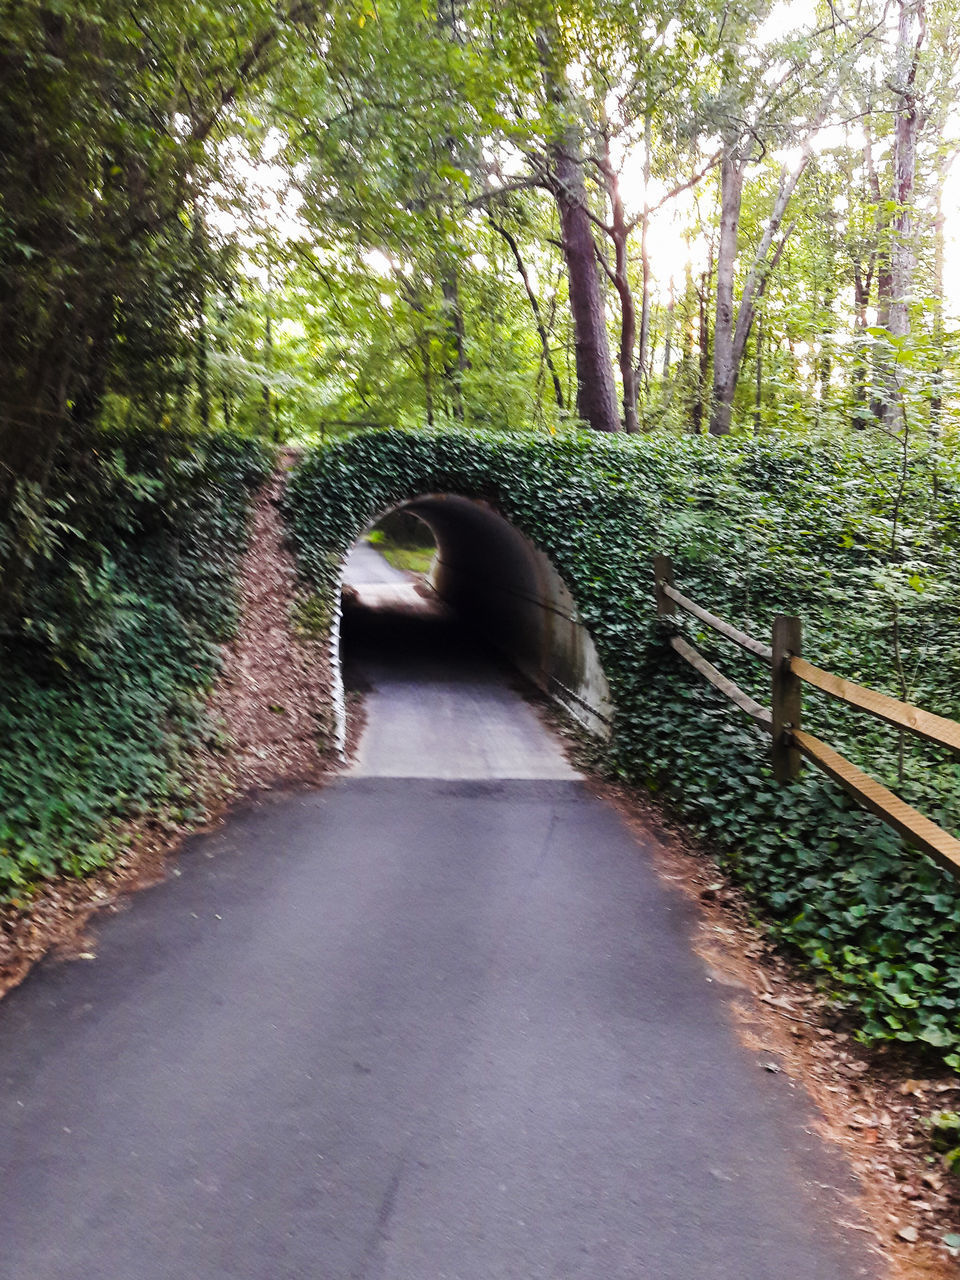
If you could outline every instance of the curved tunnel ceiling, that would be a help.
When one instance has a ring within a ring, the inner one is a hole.
[[[408,511],[419,517],[432,531],[438,550],[429,581],[440,596],[529,679],[568,710],[593,734],[608,736],[612,711],[609,689],[592,639],[580,618],[573,597],[547,556],[486,502],[455,495],[431,493],[398,505],[394,510]]]

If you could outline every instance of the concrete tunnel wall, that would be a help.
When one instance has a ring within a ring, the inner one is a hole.
[[[573,597],[547,556],[488,503],[449,494],[426,494],[395,508],[414,513],[430,528],[439,549],[429,579],[439,596],[519,670],[595,735],[609,737],[612,707],[608,685],[592,639],[579,616]]]

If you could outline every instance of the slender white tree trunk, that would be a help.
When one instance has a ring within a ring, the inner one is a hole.
[[[725,435],[730,431],[733,399],[736,383],[734,352],[734,283],[744,172],[744,162],[732,144],[725,151],[721,164],[721,215],[717,265],[713,373],[713,402],[709,430],[713,435]]]
[[[896,96],[893,159],[893,199],[894,205],[890,251],[891,294],[889,329],[893,337],[904,338],[910,331],[909,304],[916,262],[913,241],[913,205],[920,117],[916,80],[920,50],[925,32],[925,0],[900,0],[897,49]]]

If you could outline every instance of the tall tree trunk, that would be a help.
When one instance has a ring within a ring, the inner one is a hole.
[[[744,162],[733,145],[727,145],[721,163],[721,210],[720,233],[717,262],[716,309],[713,342],[714,346],[713,369],[713,402],[709,429],[711,434],[722,435],[729,433],[731,427],[732,409],[738,371],[734,359],[734,281],[744,174]]]
[[[894,108],[893,173],[888,233],[881,245],[878,279],[878,327],[886,328],[894,339],[905,339],[910,333],[909,306],[915,263],[913,240],[913,206],[917,145],[920,121],[916,82],[921,48],[925,34],[925,0],[899,0],[896,81],[890,86],[896,100]],[[877,369],[873,409],[878,420],[889,429],[898,430],[903,422],[902,398],[894,360],[881,344],[877,344]]]
[[[697,397],[694,409],[694,427],[697,434],[703,433],[709,419],[710,391],[709,373],[712,359],[710,323],[710,314],[712,299],[714,266],[713,247],[711,242],[709,254],[707,271],[702,274],[699,293],[698,374],[698,384]]]
[[[555,196],[559,214],[563,250],[567,268],[576,360],[578,413],[595,431],[616,432],[621,429],[603,296],[590,218],[587,209],[587,196],[581,156],[579,130],[570,121],[573,117],[565,75],[557,66],[554,48],[555,42],[544,28],[536,36],[547,97],[565,121],[549,146]]]
[[[453,416],[459,421],[464,421],[463,379],[467,368],[464,319],[460,298],[458,275],[456,265],[449,258],[447,254],[443,254],[440,269],[443,310],[446,332],[444,372],[449,390]]]
[[[671,276],[669,287],[667,311],[665,326],[665,335],[664,356],[662,368],[662,376],[664,380],[668,379],[671,364],[675,313],[675,294],[673,277]]]
[[[692,382],[688,371],[692,369],[692,354],[693,350],[695,302],[697,296],[694,283],[692,263],[690,259],[690,239],[689,234],[686,238],[687,248],[687,255],[685,267],[683,304],[681,316],[682,351],[681,364],[681,373],[685,380]]]
[[[724,228],[727,221],[726,255],[723,303],[720,294],[720,267],[718,259],[718,288],[714,367],[714,403],[710,429],[712,434],[723,435],[730,431],[733,401],[747,343],[753,324],[756,306],[765,289],[767,280],[778,263],[796,223],[789,226],[771,255],[774,240],[780,229],[788,204],[809,161],[809,145],[793,172],[782,171],[777,195],[743,288],[734,324],[733,317],[733,278],[742,190],[744,161],[737,161],[738,174],[731,177],[722,197],[721,240],[720,257],[724,255]],[[721,319],[724,329],[721,342]]]
[[[917,97],[916,78],[921,47],[925,32],[925,0],[900,0],[900,14],[898,28],[898,64],[895,91],[898,101],[895,120],[893,161],[894,201],[890,258],[891,278],[891,301],[889,326],[892,336],[903,338],[909,334],[909,302],[915,264],[912,217],[920,116]]]
[[[595,257],[595,249],[590,222],[580,199],[569,195],[571,179],[580,178],[580,195],[586,199],[578,163],[557,157],[558,201],[565,257],[568,269],[570,301],[574,327],[578,414],[598,432],[618,432],[621,428],[606,323],[605,307]]]
[[[859,262],[854,262],[854,287],[855,321],[853,381],[854,409],[854,427],[862,429],[865,425],[868,373],[866,352],[869,304],[875,261],[875,250],[864,268]]]
[[[877,237],[848,230],[847,250],[852,265],[854,309],[854,330],[852,376],[853,409],[852,426],[856,429],[862,429],[866,426],[868,390],[868,312],[877,261]],[[858,198],[866,205],[871,201],[878,204],[878,191],[872,157],[872,141],[870,123],[870,105],[868,101],[863,120],[865,139],[863,155],[867,176],[858,193]],[[844,176],[848,187],[852,190],[854,182],[853,165],[848,162],[844,168]]]
[[[763,318],[762,313],[758,313],[756,323],[756,367],[755,390],[754,419],[754,434],[759,436],[762,426],[762,400],[763,378]]]
[[[897,396],[895,376],[890,355],[880,341],[874,344],[874,380],[871,413],[878,422],[889,425],[895,420],[895,404]],[[877,251],[877,327],[889,330],[892,312],[893,280],[890,258],[890,250],[885,230]]]
[[[876,278],[877,326],[883,328],[889,327],[892,292],[892,277],[890,260],[888,200],[883,195],[874,160],[871,116],[869,109],[863,121],[866,140],[864,155],[869,187],[876,210],[875,237],[871,252],[868,272],[862,278],[859,296],[861,307],[858,322],[866,347],[871,278]],[[873,355],[873,386],[869,412],[878,422],[885,422],[890,418],[894,399],[893,377],[889,356],[880,343],[874,343],[872,347]]]
[[[830,262],[828,280],[825,286],[823,307],[824,323],[821,327],[820,338],[820,350],[817,363],[817,375],[820,386],[820,393],[817,412],[821,413],[829,406],[831,386],[833,374],[833,329],[825,327],[828,321],[832,323],[836,299],[834,262]]]
[[[930,406],[930,433],[933,457],[932,462],[935,494],[938,485],[939,443],[942,433],[944,370],[943,350],[944,346],[944,276],[945,254],[945,220],[943,204],[943,189],[950,161],[941,154],[936,167],[936,185],[934,235],[934,287],[933,346],[936,353],[936,365],[933,372]]]
[[[609,229],[614,246],[614,267],[610,277],[618,295],[621,311],[621,331],[618,355],[623,389],[623,419],[626,432],[636,433],[640,430],[638,410],[640,361],[635,364],[634,358],[637,339],[637,325],[636,308],[628,272],[628,244],[630,232],[617,173],[613,165],[607,137],[603,162],[604,179],[611,208],[611,223]]]
[[[641,274],[641,313],[638,358],[637,362],[639,378],[646,384],[648,380],[648,357],[651,297],[651,267],[649,253],[649,229],[650,225],[649,190],[651,171],[652,139],[652,126],[651,117],[647,113],[644,124],[644,160],[643,165],[644,205],[640,218],[641,233],[640,240]]]

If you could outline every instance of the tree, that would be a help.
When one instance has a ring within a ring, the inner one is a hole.
[[[769,6],[761,5],[724,20],[718,40],[721,71],[717,104],[722,142],[720,169],[720,226],[717,259],[716,310],[713,345],[713,395],[710,434],[724,435],[730,432],[734,398],[759,296],[782,256],[794,224],[781,231],[788,206],[809,163],[815,136],[827,119],[836,91],[820,70],[798,104],[798,83],[819,40],[820,32],[787,41],[779,48],[766,47],[759,57],[750,47],[758,19],[767,16]],[[739,230],[746,175],[750,165],[788,135],[796,136],[798,105],[801,112],[799,156],[792,165],[782,164],[775,196],[743,283],[738,305],[735,301],[735,283],[739,243]],[[769,58],[777,72],[771,83],[759,73]],[[831,81],[843,64],[843,56],[833,54]]]
[[[24,545],[40,515],[44,493],[62,452],[81,449],[86,430],[99,419],[113,384],[137,383],[141,400],[164,399],[181,380],[201,275],[212,270],[203,238],[190,235],[192,212],[210,173],[210,146],[240,98],[322,10],[313,0],[294,0],[280,7],[265,0],[242,0],[221,11],[191,0],[149,0],[133,8],[119,0],[87,0],[67,7],[6,0],[0,25],[0,178],[4,201],[0,215],[0,382],[5,390],[0,412],[0,515],[11,526],[0,550],[3,572],[0,615],[16,604]]]
[[[578,390],[578,414],[599,432],[615,432],[621,429],[606,322],[606,315],[597,262],[597,251],[589,212],[584,168],[583,139],[577,116],[577,108],[568,84],[556,29],[541,26],[535,37],[542,70],[549,112],[551,118],[546,150],[550,168],[548,181],[557,202],[560,219],[562,244],[568,272],[570,304],[573,318]]]

